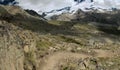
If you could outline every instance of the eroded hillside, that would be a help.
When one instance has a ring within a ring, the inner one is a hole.
[[[26,12],[20,8],[15,6],[0,6],[0,70],[119,70],[120,64],[120,36],[120,32],[118,28],[119,27],[115,25],[103,24],[97,22],[71,21],[47,21],[42,18],[31,15]]]

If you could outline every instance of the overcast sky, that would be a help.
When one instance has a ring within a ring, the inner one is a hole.
[[[62,8],[66,6],[71,6],[73,2],[73,0],[15,0],[18,1],[20,4],[19,5],[25,8],[33,9],[37,11],[41,10],[42,11],[48,11],[53,9]]]
[[[74,0],[15,0],[18,1],[20,4],[19,5],[26,9],[33,9],[37,11],[49,11],[55,9],[62,8],[68,6],[70,6],[74,4]],[[95,4],[99,4],[104,5],[102,4],[110,6],[120,7],[120,0],[93,0],[97,3]]]

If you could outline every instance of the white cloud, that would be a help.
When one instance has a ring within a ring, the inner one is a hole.
[[[18,1],[20,4],[19,5],[26,9],[33,9],[37,11],[41,10],[42,11],[48,11],[53,9],[62,8],[63,7],[72,5],[73,1],[71,0],[15,0]]]
[[[32,9],[38,11],[49,11],[55,9],[64,7],[73,5],[74,4],[74,0],[15,0],[18,1],[20,4],[19,5],[26,9]],[[120,9],[120,0],[93,0],[97,3],[96,4],[102,5],[105,6],[103,5],[114,7],[119,7]]]

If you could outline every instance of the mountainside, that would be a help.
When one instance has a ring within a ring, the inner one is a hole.
[[[38,60],[36,58],[36,52],[35,54],[36,48],[36,36],[37,36],[34,32],[34,31],[38,31],[39,30],[43,31],[46,29],[42,29],[38,27],[40,26],[43,27],[47,26],[46,23],[47,22],[42,19],[44,18],[37,17],[29,14],[21,8],[17,6],[5,6],[1,5],[0,8],[0,70],[36,70],[36,64],[38,64],[34,61]],[[43,24],[38,24],[41,23]]]
[[[67,21],[78,21],[82,22],[80,21],[85,22],[97,22],[98,24],[98,22],[102,25],[107,24],[111,25],[116,26],[119,31],[120,24],[120,20],[119,22],[120,18],[119,16],[120,14],[120,10],[109,11],[104,13],[102,13],[96,10],[91,11],[87,12],[85,12],[80,9],[79,9],[73,14],[69,13],[65,13],[58,15],[54,15],[50,17],[50,20]]]
[[[16,18],[17,19],[21,17],[22,16],[26,16],[22,13],[26,13],[24,12],[18,12],[23,10],[18,8],[19,7],[14,7],[14,8],[11,6],[0,6],[0,10],[1,8],[0,13],[0,70],[10,70],[8,69],[15,70],[24,70],[24,52],[26,52],[26,48],[25,50],[26,47],[30,49],[33,49],[35,45],[34,43],[35,41],[33,37],[34,37],[33,33],[31,31],[25,30],[24,30],[18,26],[14,25],[13,20],[14,22]],[[18,18],[15,14],[18,14],[19,13],[19,14]],[[11,10],[12,11],[7,11],[7,10]],[[23,19],[25,18],[20,18]],[[14,23],[17,24],[19,23]],[[21,16],[19,15],[21,14]],[[30,41],[31,39],[31,43]],[[29,44],[29,48],[28,46]],[[17,11],[18,10],[20,11]],[[30,47],[31,46],[33,47]],[[28,49],[27,50],[28,52]]]
[[[120,33],[119,26],[116,24],[120,22],[118,21],[117,23],[115,18],[111,17],[113,15],[107,14],[102,14],[90,12],[88,13],[83,12],[80,10],[76,11],[79,13],[74,13],[74,15],[78,15],[77,22],[76,19],[70,21],[66,21],[46,20],[39,15],[35,12],[31,10],[26,11],[21,8],[17,6],[5,6],[1,5],[0,8],[0,70],[120,70],[120,54]],[[105,24],[103,19],[104,15],[106,19],[109,19],[109,21],[105,21]],[[92,17],[96,15],[99,16],[99,19],[95,17],[94,18]],[[112,13],[115,15],[120,15],[119,13]],[[89,18],[85,20],[81,18],[83,18]],[[67,14],[66,17],[68,17]],[[109,15],[110,17],[107,16]],[[95,20],[93,19],[96,18]]]

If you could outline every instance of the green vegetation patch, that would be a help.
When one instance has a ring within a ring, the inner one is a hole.
[[[37,49],[40,50],[45,50],[49,48],[49,47],[53,45],[53,43],[47,40],[44,39],[42,40],[37,41]]]
[[[8,13],[7,10],[0,6],[0,14],[4,14]]]
[[[79,42],[69,37],[61,36],[60,36],[63,40],[64,41],[70,43],[76,43],[74,44],[84,45]]]

